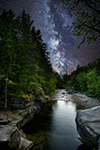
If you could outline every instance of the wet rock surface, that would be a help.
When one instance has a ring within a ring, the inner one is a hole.
[[[26,140],[28,139],[23,138],[21,132],[20,134],[20,130],[17,126],[17,124],[21,124],[19,123],[24,120],[24,118],[18,115],[18,113],[10,111],[4,111],[0,112],[0,150],[4,150],[4,148],[5,147],[1,146],[6,144],[7,145],[9,149],[22,150],[26,150],[29,148],[27,147],[32,147],[33,143],[33,142]],[[6,146],[5,149],[6,150]]]
[[[100,104],[100,100],[99,100],[92,98],[89,97],[85,95],[78,92],[76,93],[77,92],[73,92],[73,94],[68,94],[68,92],[64,89],[58,89],[52,97],[53,100],[57,100],[60,99],[58,100],[70,101],[76,104],[78,110],[78,108],[80,108],[84,109],[93,108],[91,107],[99,106]]]
[[[90,109],[80,110],[78,110],[76,118],[77,128],[77,130],[84,144],[85,143],[87,145],[93,147],[91,148],[95,148],[99,150],[100,150],[100,106],[96,106],[98,107],[94,107]]]
[[[100,101],[97,99],[91,98],[83,94],[76,93],[71,95],[71,99],[70,100],[76,104],[77,108],[87,109],[90,108],[97,106],[99,106],[100,105]]]
[[[21,136],[19,129],[17,128],[15,124],[11,125],[0,125],[0,149],[3,150],[3,146],[2,148],[1,143],[3,143],[7,145],[8,145],[9,148],[17,150],[27,150],[28,148],[33,146],[33,142],[29,141],[26,139],[22,137]]]
[[[13,110],[0,111],[0,150],[4,150],[4,146],[5,145],[9,146],[5,150],[9,150],[7,149],[10,148],[16,150],[26,150],[30,149],[33,145],[33,142],[28,140],[27,140],[25,136],[24,137],[21,131],[20,133],[20,128],[21,128],[28,122],[33,119],[34,115],[34,114],[38,113],[41,109],[43,102],[41,101],[40,103],[40,101],[36,103],[32,101],[28,102],[30,103],[26,103],[26,105],[24,109],[20,110],[21,109]]]
[[[78,132],[82,139],[83,143],[93,147],[100,147],[100,140],[99,136],[100,132],[100,116],[99,118],[100,110],[100,101],[96,99],[90,98],[83,94],[73,92],[73,94],[69,94],[63,89],[58,89],[60,90],[56,90],[55,94],[50,98],[53,100],[65,101],[69,102],[70,101],[76,104],[77,108],[77,110],[80,108],[84,110],[79,110],[77,113],[76,119],[77,127]],[[43,103],[42,101],[38,101],[36,104],[34,101],[29,101],[25,103],[24,104],[25,108],[21,110],[19,109],[12,111],[0,111],[0,145],[3,143],[5,143],[10,146],[10,148],[16,149],[19,150],[26,150],[33,146],[33,142],[27,140],[25,136],[24,137],[21,131],[20,133],[20,128],[22,127],[28,122],[33,119],[34,115],[40,111]],[[0,146],[0,150],[5,150],[3,149],[2,149]]]
[[[83,143],[93,148],[100,150],[100,100],[99,100],[92,98],[86,96],[86,95],[72,91],[66,92],[66,90],[62,90],[64,89],[60,90],[61,91],[57,90],[56,92],[56,96],[54,95],[53,99],[55,100],[59,99],[60,100],[70,101],[76,104],[77,112],[76,118],[77,130],[80,136]],[[79,110],[80,109],[82,110]]]

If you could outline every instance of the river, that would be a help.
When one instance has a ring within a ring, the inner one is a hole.
[[[35,146],[31,149],[34,150],[91,150],[90,148],[82,144],[83,143],[79,140],[79,136],[76,129],[76,125],[75,120],[77,109],[75,103],[73,103],[69,101],[68,100],[65,93],[67,91],[63,90],[60,90],[56,92],[52,99],[54,99],[45,104],[44,105],[40,113],[34,117],[34,119],[23,128],[23,130],[26,134],[28,139],[33,141],[35,144]]]

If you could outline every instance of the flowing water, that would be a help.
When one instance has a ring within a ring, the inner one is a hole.
[[[40,115],[35,116],[33,120],[24,127],[23,129],[26,134],[28,139],[33,141],[35,144],[35,146],[31,149],[34,150],[90,150],[88,146],[82,145],[81,141],[79,140],[79,136],[76,129],[76,125],[75,121],[76,113],[77,109],[75,104],[67,100],[67,98],[64,92],[66,91],[63,91],[59,90],[54,96],[52,101],[50,101],[43,106],[42,111],[38,114]]]

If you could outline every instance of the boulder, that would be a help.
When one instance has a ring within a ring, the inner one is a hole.
[[[19,150],[28,150],[33,146],[33,142],[32,141],[28,141],[28,140],[22,137],[21,138],[20,145],[19,146]]]
[[[22,134],[18,129],[15,124],[11,125],[0,125],[0,150],[4,150],[5,149],[6,150],[10,148],[16,150],[27,150],[33,146],[33,142],[31,141],[29,141],[23,137],[22,138]],[[6,145],[5,148],[4,147],[4,145]]]
[[[34,100],[30,99],[22,98],[12,97],[14,98],[9,98],[8,101],[8,106],[13,109],[24,109],[28,103],[29,103]]]
[[[77,108],[78,108],[85,109],[83,108],[87,109],[98,106],[100,105],[100,100],[92,98],[89,97],[83,94],[75,93],[73,94],[72,95],[70,100],[76,104]]]
[[[46,101],[43,97],[43,99],[34,100],[34,97],[33,97],[29,99],[21,98],[12,98],[8,100],[8,105],[15,110],[9,110],[3,111],[5,110],[0,111],[0,150],[14,149],[15,150],[28,150],[33,146],[33,142],[26,139],[25,135],[21,132],[20,131],[20,130],[25,124],[33,119],[34,115],[35,114],[39,113],[44,102],[46,102]],[[41,91],[41,95],[43,95],[44,94],[42,90]]]
[[[0,125],[0,143],[4,143],[2,142],[7,143],[7,146],[8,144],[10,148],[14,149],[18,149],[19,147],[20,139],[20,135],[19,131],[16,126],[17,125]]]
[[[70,94],[79,93],[79,92],[72,89],[69,90],[65,93]]]
[[[83,141],[83,143],[93,148],[95,148],[99,150],[100,150],[100,106],[96,106],[98,107],[94,107],[89,109],[82,110],[78,110],[76,117],[77,130],[80,136],[82,141]]]
[[[33,119],[34,114],[41,109],[40,104],[39,107],[37,103],[37,107],[34,103],[35,102],[32,102],[27,104],[25,109],[17,112],[18,111],[7,111],[9,110],[4,111],[0,111],[0,150],[4,150],[4,149],[6,150],[12,148],[10,149],[19,150],[26,150],[30,149],[33,145],[33,142],[32,141],[28,141],[25,136],[24,138],[22,135],[24,134],[18,130],[22,127],[28,122]]]
[[[21,117],[24,119],[20,119],[22,120],[17,123],[17,127],[20,128],[24,126],[24,125],[32,120],[34,116],[34,114],[38,114],[41,109],[41,108],[43,104],[41,101],[41,103],[37,103],[31,102],[27,104],[25,109],[19,111],[20,118]]]

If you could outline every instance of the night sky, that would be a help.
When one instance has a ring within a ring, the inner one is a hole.
[[[68,26],[72,23],[71,19],[67,14],[67,12],[64,7],[60,0],[0,0],[0,11],[2,12],[3,8],[7,10],[11,9],[16,13],[14,14],[19,15],[23,10],[23,9],[28,13],[29,13],[31,17],[34,22],[33,26],[34,25],[36,29],[40,29],[44,41],[48,46],[48,50],[50,53],[51,62],[54,69],[56,71],[60,74],[69,73],[73,70],[76,69],[77,65],[83,66],[91,62],[99,57],[100,57],[100,40],[97,41],[89,46],[85,44],[81,46],[81,48],[77,50],[76,47],[80,40],[73,36],[71,32],[68,30]]]

